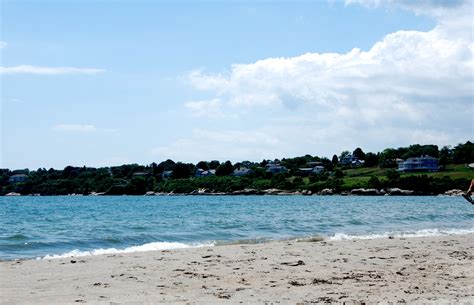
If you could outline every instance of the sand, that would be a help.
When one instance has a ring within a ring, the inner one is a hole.
[[[101,304],[125,303],[130,304],[170,303],[211,304],[267,303],[282,304],[338,302],[427,303],[445,303],[474,304],[474,234],[436,237],[379,239],[347,241],[283,241],[249,245],[234,245],[162,251],[43,260],[7,261],[0,262],[0,304],[76,304],[80,303]]]

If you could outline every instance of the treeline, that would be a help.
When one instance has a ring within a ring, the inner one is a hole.
[[[264,160],[260,162],[243,161],[238,163],[213,161],[201,161],[196,164],[177,162],[170,160],[147,165],[129,164],[120,166],[97,168],[68,166],[61,170],[40,168],[36,170],[18,170],[0,169],[0,196],[14,191],[23,195],[33,194],[56,195],[102,193],[110,195],[142,195],[148,192],[162,192],[189,193],[199,189],[206,189],[212,192],[231,192],[246,189],[264,190],[272,188],[289,191],[301,191],[306,190],[315,193],[328,188],[340,192],[352,187],[344,184],[344,171],[346,167],[340,162],[350,154],[363,162],[363,167],[378,167],[385,171],[384,177],[373,177],[357,187],[367,187],[379,189],[396,187],[413,190],[420,194],[438,194],[450,189],[465,188],[469,181],[465,178],[453,178],[448,173],[443,177],[436,178],[428,175],[401,175],[395,170],[397,159],[404,159],[426,155],[438,158],[441,168],[450,164],[463,164],[474,163],[474,144],[468,141],[453,148],[445,147],[440,149],[435,145],[413,145],[396,149],[390,148],[378,153],[366,152],[357,147],[352,153],[345,151],[338,155],[334,155],[331,159],[308,155],[292,158],[284,158],[280,160]],[[317,172],[302,172],[301,168],[307,168],[308,164],[317,165],[325,170]],[[286,170],[276,173],[268,170],[268,164],[276,164]],[[235,169],[250,169],[244,176],[233,176]],[[197,169],[213,173],[203,177],[195,177]]]

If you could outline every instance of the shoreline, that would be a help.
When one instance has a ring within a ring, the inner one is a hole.
[[[170,192],[149,192],[140,195],[120,194],[93,193],[87,194],[46,195],[38,194],[31,194],[9,193],[4,195],[0,195],[0,197],[58,197],[62,196],[69,197],[87,197],[108,196],[112,197],[133,196],[137,197],[152,196],[164,197],[169,196],[253,196],[354,196],[358,197],[391,196],[395,197],[400,196],[442,197],[460,197],[466,192],[456,189],[449,190],[443,193],[422,193],[411,190],[407,190],[395,188],[391,190],[363,189],[358,188],[344,191],[337,191],[333,189],[325,189],[319,192],[311,193],[313,192],[307,190],[299,191],[277,190],[279,189],[263,190],[245,189],[232,192],[201,192],[197,191],[180,193]]]
[[[441,302],[474,302],[474,234],[428,237],[402,237],[332,241],[328,240],[300,241],[292,240],[250,244],[240,244],[209,247],[90,256],[53,259],[1,261],[2,279],[0,283],[1,304],[41,304],[133,302],[218,303],[230,303],[249,302],[254,303],[277,302],[286,303],[307,302]]]
[[[260,238],[248,239],[226,240],[220,240],[192,242],[167,242],[153,241],[138,245],[132,245],[121,247],[98,248],[81,250],[76,248],[62,253],[50,253],[43,256],[12,258],[8,259],[0,258],[0,262],[38,260],[48,260],[87,257],[106,255],[138,253],[143,253],[159,251],[169,251],[185,249],[191,249],[247,245],[258,245],[279,242],[328,242],[351,241],[365,240],[406,239],[432,237],[441,237],[465,235],[474,234],[474,227],[469,228],[449,229],[430,228],[410,231],[395,231],[378,233],[358,234],[337,233],[330,235],[306,235],[276,238]],[[153,247],[149,246],[156,245]]]

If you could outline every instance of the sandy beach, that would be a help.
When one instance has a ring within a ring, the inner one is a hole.
[[[474,303],[474,234],[435,237],[332,241],[283,241],[260,244],[234,245],[187,249],[44,260],[4,261],[0,263],[1,277],[0,293],[2,304],[56,304],[89,303],[93,304],[136,303],[142,304],[157,303],[280,303],[284,304],[338,302],[363,302],[454,303],[469,304]]]

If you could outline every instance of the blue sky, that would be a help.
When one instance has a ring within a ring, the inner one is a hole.
[[[12,168],[63,167],[67,165],[107,166],[128,163],[146,164],[167,159],[195,162],[201,160],[257,160],[309,154],[331,157],[334,153],[361,147],[367,152],[417,143],[453,145],[473,138],[473,64],[472,3],[461,1],[381,1],[373,0],[317,1],[15,1],[2,0],[1,5],[1,143],[0,166]]]

